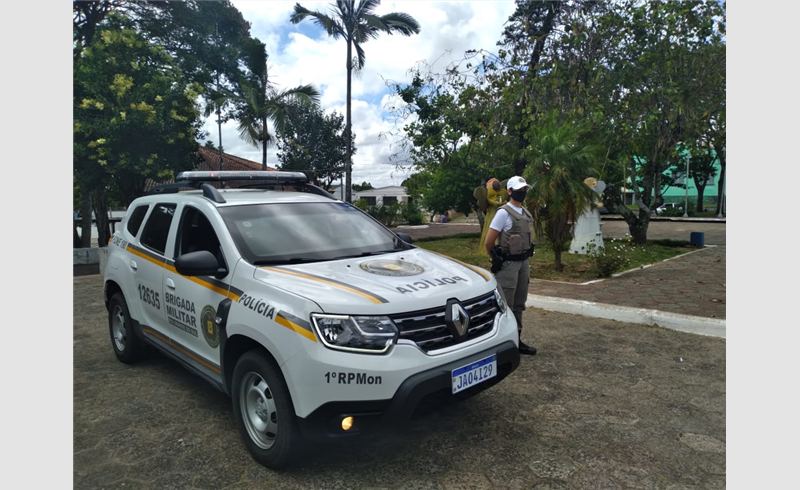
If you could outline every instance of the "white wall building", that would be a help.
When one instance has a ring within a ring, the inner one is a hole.
[[[368,205],[376,205],[380,204],[387,205],[399,202],[411,202],[413,199],[407,193],[404,187],[400,186],[387,186],[353,193],[353,200],[354,202],[362,198],[366,200]]]

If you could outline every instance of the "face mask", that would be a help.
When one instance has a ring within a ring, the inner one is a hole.
[[[527,193],[527,189],[519,189],[521,190],[516,190],[512,191],[510,195],[512,199],[516,201],[521,202],[525,199]]]

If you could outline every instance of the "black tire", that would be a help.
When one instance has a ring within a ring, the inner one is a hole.
[[[145,357],[147,351],[146,347],[139,338],[134,330],[133,323],[125,300],[123,294],[118,292],[113,295],[109,303],[109,331],[112,347],[117,358],[124,363],[133,363]]]
[[[287,385],[275,361],[258,350],[251,350],[243,355],[238,361],[234,370],[232,382],[232,398],[234,415],[241,435],[247,448],[255,460],[265,466],[274,469],[280,469],[290,465],[299,452],[303,442]]]

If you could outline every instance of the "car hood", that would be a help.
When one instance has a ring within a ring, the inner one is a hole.
[[[461,302],[491,291],[497,286],[494,276],[486,270],[423,249],[415,248],[408,250],[375,256],[305,264],[257,267],[254,278],[270,286],[279,288],[314,301],[327,313],[358,314],[387,314],[424,309],[444,305],[449,298],[456,298]]]

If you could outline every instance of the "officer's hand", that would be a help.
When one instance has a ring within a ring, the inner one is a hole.
[[[502,252],[496,248],[493,248],[490,254],[491,260],[492,262],[490,271],[495,274],[501,270],[504,259]]]

